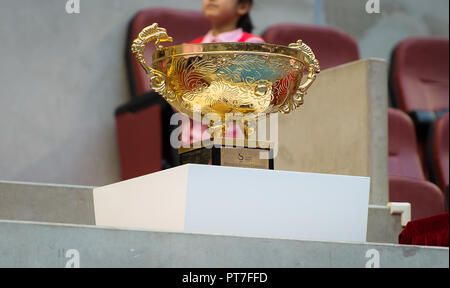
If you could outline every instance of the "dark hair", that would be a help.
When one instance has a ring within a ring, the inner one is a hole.
[[[242,28],[243,30],[244,31],[248,33],[252,33],[254,27],[250,17],[249,13],[246,14],[242,16],[241,17],[238,22],[237,25],[238,28]],[[253,4],[253,0],[238,0],[238,3],[248,3],[251,5]]]

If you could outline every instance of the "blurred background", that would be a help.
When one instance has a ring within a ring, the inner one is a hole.
[[[200,10],[201,0],[168,0],[162,1],[140,0],[80,0],[80,14],[67,14],[65,8],[67,0],[0,0],[0,180],[42,182],[78,185],[100,186],[119,181],[121,176],[114,112],[116,108],[130,99],[130,91],[127,77],[125,55],[128,25],[133,16],[142,9],[152,7],[165,7],[181,9]],[[361,58],[376,57],[388,60],[393,49],[401,40],[411,36],[429,36],[449,38],[449,0],[381,0],[381,10],[379,14],[367,14],[365,8],[367,0],[256,0],[252,13],[256,34],[261,34],[271,25],[283,22],[329,26],[347,32],[358,41]]]

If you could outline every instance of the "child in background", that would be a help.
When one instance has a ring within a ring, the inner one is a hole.
[[[207,19],[212,23],[212,29],[205,35],[192,41],[191,43],[202,43],[225,42],[239,42],[264,43],[264,41],[261,37],[251,34],[253,27],[249,14],[254,0],[203,0],[202,10]]]
[[[203,0],[202,9],[205,16],[212,23],[212,29],[205,35],[190,42],[190,44],[201,43],[228,42],[239,42],[260,43],[264,43],[264,40],[259,36],[251,34],[253,27],[249,14],[254,0]],[[189,133],[190,129],[190,139],[189,143],[193,143],[198,141],[208,139],[209,137],[205,137],[205,130],[208,128],[204,125],[199,127],[202,129],[193,129],[193,124],[191,119],[190,123],[190,127],[183,127],[182,133]],[[236,137],[236,132],[234,128],[225,135],[227,137]],[[202,140],[202,134],[204,136]]]

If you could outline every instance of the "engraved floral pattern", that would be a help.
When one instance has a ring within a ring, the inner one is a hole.
[[[131,48],[137,59],[146,71],[153,89],[159,93],[176,109],[191,116],[195,107],[200,107],[203,115],[211,112],[218,113],[222,117],[227,113],[242,113],[242,120],[258,113],[266,114],[279,112],[289,113],[303,104],[306,92],[315,80],[320,70],[319,63],[311,49],[300,40],[287,47],[265,44],[258,46],[250,46],[255,44],[245,44],[237,50],[233,43],[218,43],[213,50],[203,50],[204,46],[198,45],[182,45],[184,49],[179,53],[171,53],[175,48],[171,47],[163,48],[159,42],[172,41],[165,30],[154,23],[141,31],[138,38],[134,40]],[[149,41],[154,41],[160,56],[153,63],[151,68],[144,59],[144,50]],[[303,73],[305,66],[309,70],[306,82],[301,84]]]
[[[279,57],[267,55],[251,54],[220,53],[220,57],[216,54],[202,54],[187,56],[174,56],[167,64],[167,74],[170,87],[177,96],[182,107],[187,110],[191,110],[196,105],[203,107],[202,112],[206,114],[212,112],[223,114],[228,113],[245,113],[259,112],[266,113],[277,112],[278,108],[289,95],[295,91],[298,86],[302,72],[302,63],[287,57]]]

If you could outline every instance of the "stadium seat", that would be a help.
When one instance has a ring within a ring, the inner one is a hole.
[[[169,104],[164,101],[162,97],[157,97],[151,93],[140,96],[118,108],[115,113],[116,119],[116,126],[121,169],[122,181],[155,172],[178,165],[178,158],[177,151],[171,147],[169,141],[170,137],[170,133],[174,127],[162,124],[165,123],[170,123],[170,118],[173,112]]]
[[[427,140],[429,132],[435,120],[449,111],[449,42],[448,38],[415,37],[409,38],[399,43],[392,53],[389,82],[391,104],[409,114],[415,123],[422,162],[425,163]]]
[[[295,42],[300,39],[302,40],[311,47],[320,63],[321,69],[325,69],[354,61],[359,60],[360,56],[357,42],[353,37],[344,32],[331,28],[318,26],[284,23],[271,26],[264,32],[263,37],[267,43],[282,45],[288,45]]]
[[[388,149],[389,153],[388,162],[389,176],[400,176],[413,178],[421,180],[426,180],[423,170],[421,161],[418,153],[418,149],[415,131],[413,122],[407,114],[398,109],[388,108]]]
[[[158,23],[160,27],[167,29],[169,36],[173,37],[174,42],[167,45],[174,45],[188,42],[207,32],[210,28],[210,24],[201,12],[164,8],[149,8],[136,14],[130,22],[126,42],[126,49],[125,53],[131,97],[131,101],[117,108],[115,113],[119,152],[121,164],[122,178],[124,180],[140,176],[178,165],[178,155],[176,150],[170,146],[170,134],[174,127],[170,126],[170,119],[173,111],[160,95],[151,90],[149,80],[131,50],[131,44],[142,29],[154,23]],[[150,42],[145,52],[147,63],[151,63],[151,56],[154,51],[154,45]]]
[[[434,184],[430,182],[416,179],[396,176],[389,176],[389,202],[406,202],[411,203],[411,220],[419,219],[441,214],[445,212],[445,201],[443,192]]]
[[[393,103],[400,109],[408,113],[417,113],[424,112],[439,113],[448,112],[449,104],[449,99],[448,95],[449,91],[449,39],[422,37],[415,38],[409,38],[399,43],[395,49],[392,58],[391,80],[393,87]]]
[[[428,154],[427,156],[431,179],[444,191],[449,184],[449,114],[447,113],[436,121],[433,128],[429,138],[428,149]]]
[[[429,134],[434,122],[438,118],[448,112],[449,101],[448,94],[448,76],[449,46],[448,39],[427,37],[412,37],[404,40],[397,45],[392,54],[389,81],[389,85],[391,105],[400,109],[409,114],[415,125],[419,148],[419,153],[426,176],[429,172],[426,164],[427,145]]]

